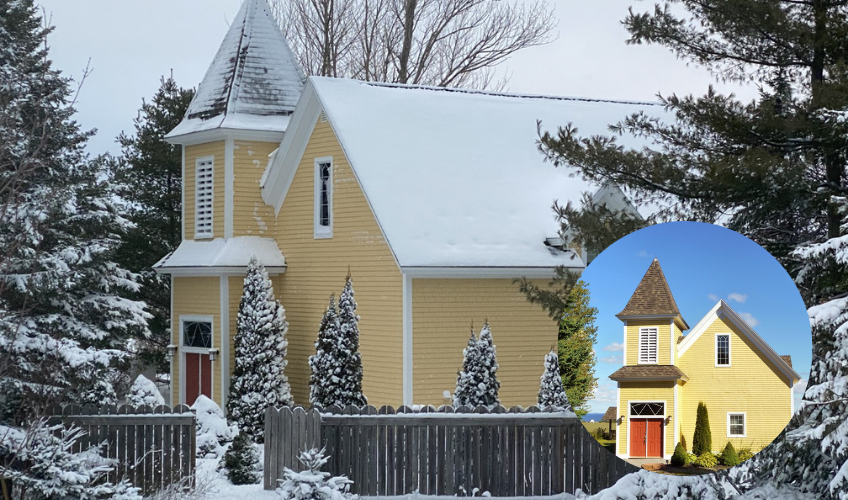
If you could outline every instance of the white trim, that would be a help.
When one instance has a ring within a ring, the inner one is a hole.
[[[670,364],[673,365],[675,364],[674,353],[675,340],[674,327],[674,320],[672,319],[670,323],[670,338],[671,342],[670,347]]]
[[[413,333],[412,310],[412,278],[407,274],[403,274],[402,296],[403,304],[402,319],[403,341],[403,356],[402,371],[403,393],[402,399],[404,405],[413,405]]]
[[[334,162],[332,156],[316,157],[313,162],[314,167],[313,186],[313,216],[314,227],[313,239],[328,239],[333,237],[333,227],[334,217],[333,213],[334,177]],[[321,165],[329,164],[328,195],[329,226],[324,226],[320,225],[321,192],[321,184],[320,173]]]
[[[666,432],[667,425],[665,424],[667,403],[665,400],[634,400],[633,403],[663,403],[663,415],[647,416],[635,416],[635,418],[654,419],[663,419],[663,432],[662,455],[665,456],[665,450],[667,445],[666,440],[667,439]],[[630,424],[633,417],[630,414],[631,402],[629,399],[627,402],[627,447],[627,457],[634,458],[647,458],[645,457],[632,457],[630,450],[631,433]],[[647,444],[646,446],[646,456],[647,454]],[[650,459],[655,457],[646,457]]]
[[[620,383],[616,381],[617,387],[617,395],[616,402],[617,406],[616,413],[616,440],[615,453],[617,456],[621,456],[620,441],[620,429],[618,428],[620,425],[621,411],[622,407],[621,402],[620,387]]]
[[[640,327],[638,341],[639,341],[637,355],[637,364],[642,365],[650,364],[651,365],[659,365],[659,327]],[[643,343],[642,338],[642,333],[647,330],[647,335],[650,335],[650,330],[654,330],[654,333],[656,337],[656,344],[654,353],[655,357],[655,361],[643,361],[641,356],[642,352],[642,347]]]
[[[220,278],[220,300],[221,344],[219,357],[217,362],[221,363],[221,398],[220,405],[226,417],[226,411],[227,393],[229,382],[229,338],[230,334],[229,329],[229,276],[222,275]]]
[[[794,386],[790,388],[790,420],[794,414]]]
[[[756,346],[778,369],[790,381],[788,385],[792,386],[802,377],[776,354],[770,346],[727,304],[723,300],[719,301],[684,338],[678,350],[678,358],[682,357],[685,353],[713,322],[720,318],[726,318],[738,328],[740,332]]]
[[[522,277],[551,279],[556,273],[555,268],[551,267],[441,267],[413,267],[403,266],[401,271],[413,278],[438,278],[445,279],[458,278],[518,278]],[[571,269],[581,270],[584,268],[567,266]]]
[[[185,347],[183,344],[183,325],[185,321],[202,322],[209,322],[212,329],[211,336],[211,348],[215,346],[214,339],[215,331],[213,315],[178,315],[178,341],[179,369],[180,373],[179,380],[179,404],[185,404],[185,354],[189,353],[208,354],[209,348],[199,348]],[[214,385],[213,383],[212,390],[214,396]],[[214,382],[214,376],[212,381]]]
[[[279,143],[284,137],[284,132],[280,131],[256,130],[239,129],[224,127],[220,127],[214,129],[184,134],[177,136],[170,136],[166,135],[165,140],[170,144],[178,144],[184,146],[189,146],[225,140],[229,138],[237,140],[248,140],[260,142],[272,142]]]
[[[673,406],[672,425],[674,426],[673,430],[673,434],[674,438],[673,446],[676,447],[677,443],[680,442],[679,435],[679,428],[680,426],[678,421],[679,417],[678,408],[678,389],[679,385],[677,381],[675,381],[674,389],[673,394],[674,401]]]
[[[247,266],[208,267],[210,266],[195,266],[193,267],[156,267],[152,268],[159,274],[168,275],[179,277],[203,277],[229,275],[242,275],[246,273]],[[269,276],[275,276],[286,273],[287,266],[274,266],[265,268]]]
[[[181,148],[181,240],[186,240],[185,225],[185,209],[186,203],[185,190],[186,172],[186,168],[185,147],[184,144]]]
[[[627,366],[627,321],[625,320],[623,321],[624,325],[624,329],[623,354],[623,366]]]
[[[231,137],[224,140],[224,238],[232,238],[234,230],[234,141]]]
[[[215,228],[214,213],[215,197],[214,193],[215,177],[215,161],[214,156],[203,156],[195,159],[194,182],[195,182],[194,199],[194,239],[210,239],[214,237],[214,226]],[[211,186],[210,200],[211,198],[209,220],[210,226],[208,232],[200,232],[198,227],[199,215],[198,205],[199,191],[198,172],[201,163],[206,163],[210,162],[210,170],[211,176],[210,180]]]
[[[726,422],[727,426],[726,430],[728,438],[745,438],[747,434],[747,419],[746,412],[727,412]],[[731,434],[731,428],[730,419],[731,415],[743,415],[743,435],[735,435]]]
[[[714,348],[715,346],[714,355],[714,367],[731,367],[732,362],[731,353],[731,340],[732,336],[731,333],[723,332],[715,333],[715,339]],[[718,364],[718,340],[719,336],[728,336],[728,364]]]
[[[171,330],[171,336],[169,344],[173,344],[179,346],[180,342],[179,338],[180,332],[179,322],[177,330],[173,328],[174,316],[174,276],[170,276],[170,290],[171,294],[170,301],[169,326]],[[170,390],[169,394],[170,398],[169,405],[174,406],[181,403],[179,396],[179,386],[175,392],[174,381],[178,378],[174,376],[174,359],[172,356],[170,363],[170,368],[169,372],[170,376],[169,384]],[[176,343],[173,342],[173,336],[175,333],[179,336]],[[177,399],[176,404],[174,404],[174,397],[176,393]],[[182,382],[182,378],[180,377],[180,385]],[[177,362],[179,362],[179,358],[177,358]]]

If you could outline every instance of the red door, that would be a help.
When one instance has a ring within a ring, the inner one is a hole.
[[[647,424],[648,420],[641,418],[632,418],[630,421],[630,457],[646,457],[646,453],[647,449],[646,444]]]
[[[204,395],[211,398],[211,386],[212,378],[211,361],[208,354],[190,353],[185,353],[185,378],[184,382],[185,386],[185,404],[191,406],[200,394]]]
[[[663,447],[663,421],[660,419],[649,419],[647,422],[647,457],[662,457],[663,455],[662,451]]]

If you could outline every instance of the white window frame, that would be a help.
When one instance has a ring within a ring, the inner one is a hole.
[[[333,211],[333,203],[334,165],[332,156],[314,158],[314,239],[327,239],[333,237],[333,224],[334,220]],[[320,165],[328,163],[330,164],[329,173],[328,185],[329,225],[324,227],[320,224],[321,192]]]
[[[727,438],[745,438],[747,434],[747,419],[746,412],[727,412]],[[731,433],[731,415],[741,415],[743,418],[743,433],[740,435]]]
[[[214,176],[215,167],[214,156],[206,156],[196,158],[194,176],[195,174],[194,207],[195,211],[194,218],[195,231],[194,236],[195,239],[205,239],[214,237],[214,188],[215,174]],[[210,207],[209,223],[210,223],[208,231],[200,231],[199,226],[199,195],[200,185],[198,176],[201,163],[205,163],[210,162],[211,172],[211,177],[210,181],[212,187],[210,195],[211,200]]]
[[[655,365],[659,364],[659,327],[639,327],[638,340],[637,364],[651,364]],[[655,336],[656,342],[653,361],[644,361],[642,357],[643,336],[642,335],[644,331],[649,334],[652,329]]]
[[[714,359],[715,367],[730,367],[732,359],[731,352],[731,335],[728,333],[715,333],[715,344]],[[728,340],[728,364],[719,364],[718,359],[718,341],[720,336],[727,336]]]
[[[179,325],[179,403],[184,405],[186,400],[185,395],[185,353],[209,354],[209,350],[215,347],[215,328],[214,317],[210,315],[179,315],[178,319]],[[184,322],[205,322],[210,324],[211,328],[211,339],[210,348],[205,348],[189,347],[184,345]],[[214,365],[213,368],[213,373],[211,377],[211,387],[212,395],[214,396],[215,385],[214,374]]]

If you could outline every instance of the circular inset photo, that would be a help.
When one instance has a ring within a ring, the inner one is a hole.
[[[796,286],[781,265],[765,249],[738,233],[716,225],[690,222],[673,222],[646,227],[619,240],[596,257],[580,277],[596,312],[595,376],[598,384],[583,424],[609,450],[619,458],[646,469],[677,474],[703,474],[740,464],[767,446],[783,430],[800,404],[811,364],[812,340],[807,312]]]

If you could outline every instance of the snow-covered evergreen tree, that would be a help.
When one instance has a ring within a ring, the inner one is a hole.
[[[359,335],[358,322],[360,318],[356,313],[356,305],[351,277],[349,275],[339,301],[338,315],[336,315],[333,296],[322,320],[316,345],[316,354],[309,359],[312,372],[310,383],[311,403],[325,408],[334,405],[342,407],[349,405],[364,406],[368,403],[362,391],[363,366],[359,346]]]
[[[235,349],[235,367],[231,380],[227,404],[228,418],[237,425],[240,430],[250,435],[255,442],[264,443],[264,425],[265,409],[269,406],[293,405],[293,401],[289,383],[284,372],[288,342],[286,336],[288,325],[283,308],[274,296],[272,284],[263,265],[254,257],[249,261],[237,319],[237,331],[234,339]]]
[[[324,450],[311,449],[300,453],[298,458],[305,468],[302,472],[296,472],[288,468],[284,468],[285,479],[277,490],[283,500],[357,500],[358,496],[349,493],[350,485],[354,483],[344,476],[333,477],[330,473],[321,471],[321,469],[329,459],[324,456]]]
[[[234,439],[232,444],[224,454],[218,468],[224,470],[231,483],[235,485],[252,484],[258,483],[261,478],[259,467],[259,455],[249,435],[241,431]]]
[[[153,381],[140,374],[132,384],[128,398],[128,403],[134,407],[147,406],[153,408],[157,406],[166,404],[163,397]]]
[[[467,347],[463,350],[464,357],[463,366],[457,377],[457,385],[453,398],[454,406],[485,406],[491,408],[500,404],[498,396],[500,384],[496,376],[498,366],[496,358],[496,351],[488,321],[486,321],[478,337],[474,336],[473,329]]]
[[[147,335],[145,304],[121,297],[126,293],[138,290],[137,276],[114,262],[120,234],[128,227],[107,172],[109,162],[103,157],[92,159],[83,151],[89,133],[82,132],[73,117],[70,80],[51,67],[45,39],[52,29],[44,27],[33,0],[0,0],[0,129],[0,277],[0,365],[4,388],[23,392],[30,411],[43,404],[63,400],[80,403],[96,400],[106,390],[107,370],[125,356],[127,339]]]
[[[219,405],[204,395],[200,395],[191,407],[196,416],[196,453],[199,458],[218,458],[224,453],[224,447],[233,440],[239,431],[236,425],[229,425]]]
[[[544,365],[544,370],[540,384],[540,390],[538,396],[538,406],[545,407],[557,408],[569,411],[573,411],[565,391],[559,372],[559,362],[557,352],[552,350],[545,356]]]

